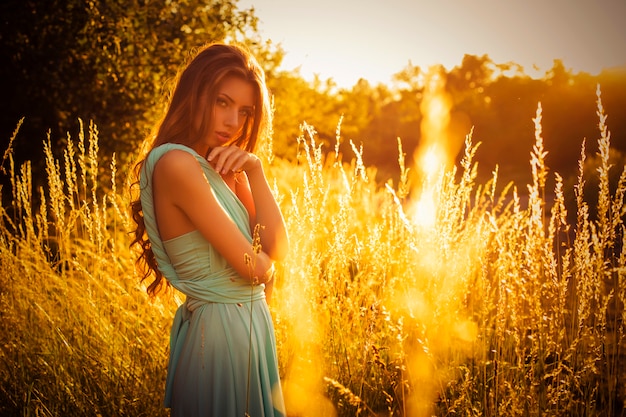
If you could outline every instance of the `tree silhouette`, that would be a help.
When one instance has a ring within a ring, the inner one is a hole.
[[[244,33],[256,33],[256,19],[253,10],[238,10],[235,1],[221,1],[179,0],[175,2],[154,2],[142,0],[107,1],[101,0],[51,0],[46,2],[30,0],[4,0],[0,6],[0,56],[3,64],[0,68],[0,81],[6,94],[0,108],[0,135],[5,143],[21,117],[26,119],[16,143],[16,158],[39,160],[40,144],[45,138],[45,132],[50,130],[54,149],[66,136],[66,132],[76,133],[78,119],[93,120],[98,126],[104,156],[116,152],[118,161],[125,163],[141,141],[146,137],[152,125],[161,112],[163,100],[178,69],[192,50],[208,42],[242,38]]]

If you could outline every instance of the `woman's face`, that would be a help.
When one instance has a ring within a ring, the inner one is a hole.
[[[209,148],[227,145],[237,138],[246,120],[253,118],[254,114],[255,97],[253,84],[236,76],[229,76],[219,85],[216,97],[214,102],[207,106],[207,110],[212,112],[211,122],[208,137],[204,139]]]

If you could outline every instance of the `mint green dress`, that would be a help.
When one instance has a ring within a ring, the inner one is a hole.
[[[285,412],[279,376],[274,328],[265,298],[264,285],[252,286],[249,280],[241,277],[197,230],[166,241],[161,241],[155,219],[152,192],[152,175],[155,164],[163,154],[173,149],[184,150],[194,155],[202,167],[205,175],[218,201],[248,239],[252,241],[247,210],[208,162],[189,147],[177,144],[164,144],[152,150],[145,161],[140,178],[142,207],[147,233],[160,270],[171,285],[186,295],[186,301],[177,309],[170,335],[170,354],[165,394],[165,406],[171,408],[171,416],[236,417],[268,417],[283,416]]]

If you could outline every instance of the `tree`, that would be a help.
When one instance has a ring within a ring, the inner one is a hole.
[[[32,151],[42,148],[31,143],[45,139],[45,132],[50,129],[53,146],[62,142],[67,132],[76,133],[77,119],[92,120],[97,124],[104,156],[116,152],[118,161],[126,163],[163,109],[162,103],[180,66],[189,56],[190,51],[212,41],[233,40],[256,31],[257,20],[253,10],[237,10],[236,0],[168,0],[164,1],[130,0],[107,1],[103,0],[4,0],[0,6],[0,54],[3,64],[0,68],[1,89],[7,92],[0,109],[0,132],[3,141],[7,141],[19,118],[26,118],[20,137],[27,136],[29,144],[17,139],[17,151],[24,150],[23,159],[39,159]]]
[[[316,140],[324,144],[325,151],[334,147],[336,127],[341,115],[338,109],[338,99],[332,92],[334,85],[331,79],[323,81],[316,77],[311,83],[303,79],[299,72],[280,71],[267,81],[274,100],[274,151],[276,155],[287,159],[294,160],[297,154],[297,139],[301,134],[300,125],[305,122],[316,130],[317,134]]]
[[[461,65],[453,68],[448,75],[448,84],[451,90],[462,92],[476,89],[480,89],[491,83],[494,71],[493,68],[494,65],[491,59],[486,55],[480,57],[466,54],[463,58]]]

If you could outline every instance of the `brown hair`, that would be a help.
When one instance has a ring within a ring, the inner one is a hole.
[[[131,189],[139,186],[139,174],[149,150],[165,143],[177,143],[189,146],[207,135],[210,128],[212,111],[205,111],[207,105],[214,106],[219,85],[226,77],[236,76],[251,83],[254,87],[255,96],[254,114],[246,120],[242,129],[233,144],[252,153],[256,148],[258,140],[267,136],[271,128],[271,115],[269,97],[266,85],[264,72],[250,52],[242,46],[213,43],[201,49],[182,70],[179,74],[165,114],[158,127],[156,135],[143,146],[134,173],[135,180]],[[158,269],[156,259],[147,236],[140,199],[139,194],[131,203],[132,218],[137,225],[131,247],[138,245],[139,256],[136,262],[143,272],[141,282],[154,274],[154,281],[146,288],[149,295],[154,296],[162,289],[163,275]],[[203,115],[199,126],[195,121],[199,112]]]

